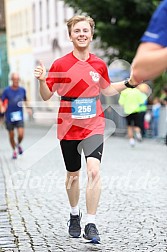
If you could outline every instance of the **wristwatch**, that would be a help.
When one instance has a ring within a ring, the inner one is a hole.
[[[128,80],[125,80],[124,83],[125,86],[129,88],[135,88],[135,86],[131,85]]]

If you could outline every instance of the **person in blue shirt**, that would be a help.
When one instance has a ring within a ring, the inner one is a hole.
[[[25,105],[28,106],[26,94],[26,90],[22,87],[19,86],[19,83],[20,79],[18,74],[16,73],[12,73],[11,77],[12,85],[5,88],[2,94],[1,99],[2,102],[6,101],[4,110],[5,112],[5,119],[6,129],[8,130],[10,143],[13,150],[13,154],[12,158],[15,159],[17,158],[17,154],[22,154],[23,152],[21,145],[20,145],[23,139],[24,135],[24,121],[23,108],[23,104],[21,103],[25,102]],[[17,142],[15,139],[15,133],[14,129],[16,128],[17,130]],[[16,150],[17,148],[18,152]]]
[[[132,70],[131,77],[135,83],[140,83],[144,81],[153,79],[157,77],[163,73],[167,68],[167,0],[163,0],[159,5],[153,14],[151,19],[146,30],[141,39],[141,42],[137,50],[136,55],[133,60],[132,65]]]
[[[161,107],[160,101],[158,97],[156,97],[153,99],[152,112],[152,124],[151,122],[152,126],[152,137],[156,137],[154,138],[158,137],[158,127],[160,115],[160,111]]]

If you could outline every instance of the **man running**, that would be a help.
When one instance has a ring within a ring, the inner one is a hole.
[[[17,155],[20,154],[20,156],[23,152],[21,145],[24,135],[24,124],[23,109],[22,102],[25,102],[25,105],[28,106],[27,102],[26,91],[24,88],[19,86],[19,83],[20,79],[18,74],[16,73],[12,73],[11,77],[12,85],[5,88],[2,94],[1,99],[3,103],[5,101],[3,110],[5,111],[5,119],[6,129],[8,130],[10,143],[13,150],[12,158],[17,160]],[[15,129],[17,129],[17,139],[15,139]]]
[[[35,77],[39,80],[40,88],[40,93],[44,101],[47,100],[57,91],[61,98],[58,116],[58,136],[67,172],[66,183],[66,189],[71,209],[70,213],[69,230],[70,237],[80,237],[81,233],[81,224],[80,226],[81,214],[78,206],[80,193],[79,181],[81,165],[81,151],[83,150],[86,159],[87,173],[88,178],[86,192],[86,203],[87,213],[86,224],[84,230],[84,238],[93,242],[99,242],[100,238],[95,219],[101,191],[100,164],[103,152],[103,137],[105,124],[103,111],[99,97],[100,91],[105,95],[113,95],[126,88],[127,86],[132,87],[130,81],[126,81],[110,84],[107,67],[103,60],[90,53],[90,44],[93,38],[95,24],[92,18],[85,16],[73,16],[67,23],[68,31],[70,39],[73,44],[73,51],[66,55],[54,61],[46,78],[46,70],[43,64],[36,67],[35,72]]]

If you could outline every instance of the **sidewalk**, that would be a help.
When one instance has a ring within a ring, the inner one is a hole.
[[[97,216],[97,225],[100,232],[102,243],[101,245],[95,245],[85,244],[84,238],[76,239],[68,238],[67,227],[67,222],[69,218],[69,207],[65,190],[65,170],[60,149],[59,144],[56,138],[55,128],[48,125],[40,126],[28,124],[26,128],[26,132],[25,139],[23,144],[25,152],[18,160],[11,160],[11,150],[8,142],[6,129],[0,128],[0,137],[1,141],[0,150],[0,252],[60,252],[64,251],[71,252],[75,251],[128,252],[142,252],[146,251],[163,252],[167,251],[167,227],[166,223],[167,215],[166,191],[167,185],[167,179],[166,156],[167,146],[148,138],[142,142],[137,144],[135,148],[130,148],[127,138],[121,137],[115,137],[111,136],[106,139],[101,168],[102,182],[102,193]],[[80,207],[83,215],[82,222],[82,228],[84,225],[86,212],[85,205],[85,188],[86,182],[85,161],[83,157],[83,167],[81,173],[81,190]]]

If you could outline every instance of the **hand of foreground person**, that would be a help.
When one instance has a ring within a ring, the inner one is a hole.
[[[133,73],[133,68],[131,71],[129,81],[130,79],[129,83],[130,81],[130,85],[131,83],[132,85],[137,87],[139,84],[143,83],[143,80],[141,81],[136,80],[136,79]]]

